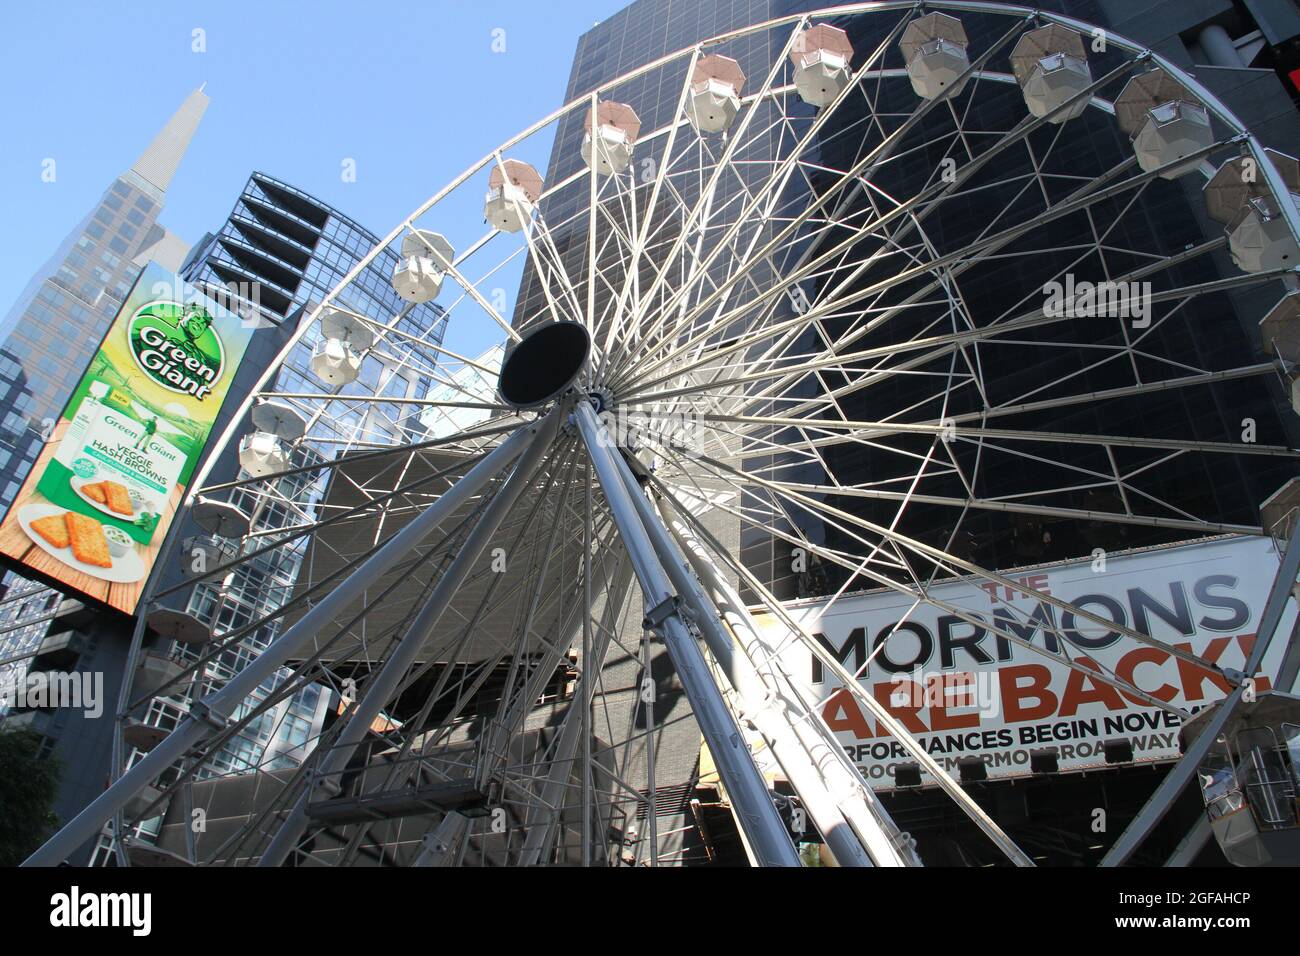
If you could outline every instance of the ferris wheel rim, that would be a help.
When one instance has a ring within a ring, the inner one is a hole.
[[[503,163],[505,150],[577,110],[583,109],[603,91],[614,89],[631,78],[667,65],[686,55],[696,56],[700,50],[711,48],[737,37],[790,24],[805,24],[815,18],[902,11],[915,8],[914,2],[882,2],[853,4],[779,18],[718,36],[667,55],[658,61],[609,81],[591,94],[574,100],[524,132],[507,141],[470,168],[404,220],[388,237],[377,245],[322,302],[285,346],[278,360],[270,366],[241,409],[232,418],[230,426],[217,448],[223,448],[258,395],[305,332],[332,304],[336,294],[350,284],[381,251],[402,235],[416,230],[415,222],[455,189],[464,185],[485,166],[495,162],[498,167]],[[1194,79],[1149,51],[1108,33],[1108,41],[1132,53],[1138,53],[1169,72],[1194,91],[1220,120],[1244,137],[1243,142],[1262,157],[1263,153],[1254,137]],[[927,3],[926,9],[962,11],[1020,16],[1036,15],[1040,20],[1088,28],[1080,21],[1011,4],[965,2],[961,0]],[[1004,73],[986,73],[981,71],[973,76],[998,82],[1014,82],[1014,78]],[[1283,203],[1283,212],[1292,231],[1299,234],[1296,211]],[[674,130],[686,121],[676,114],[670,124]],[[195,493],[203,489],[204,472],[194,483]],[[1263,163],[1267,176],[1278,178],[1269,163]],[[1099,100],[1091,104],[1104,110],[1110,105],[1107,101]],[[902,78],[899,70],[888,71],[892,78]],[[561,185],[555,183],[542,198]],[[209,461],[218,457],[214,450]],[[659,135],[659,129],[646,137]],[[392,446],[398,452],[405,446]]]

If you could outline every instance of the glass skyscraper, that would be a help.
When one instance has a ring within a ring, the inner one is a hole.
[[[198,89],[190,95],[132,167],[111,183],[97,204],[73,230],[19,296],[0,327],[0,390],[6,412],[0,423],[0,505],[8,506],[37,454],[47,422],[56,419],[141,267],[152,260],[174,271],[179,268],[190,247],[158,222],[167,190],[209,103],[208,97]]]
[[[255,316],[283,342],[380,241],[380,237],[317,198],[261,172],[253,172],[222,227],[202,238],[181,268],[182,278],[247,317]],[[302,761],[339,697],[335,691],[314,683],[267,709],[200,769],[198,778],[288,768]],[[245,562],[227,579],[203,581],[168,600],[214,627],[218,639],[272,614],[290,599],[303,556],[301,549],[277,548]],[[400,299],[390,285],[397,254],[386,248],[353,282],[340,306],[386,322],[424,341],[440,345],[446,328],[446,314],[434,302],[411,306]],[[365,359],[358,379],[341,389],[342,394],[384,395],[406,399],[426,398],[441,385],[424,371],[438,364],[436,351],[410,339],[395,339]],[[248,634],[207,665],[203,686],[184,685],[151,700],[145,722],[171,730],[187,712],[190,702],[227,680],[261,653],[279,632],[278,619]],[[363,431],[370,442],[385,432],[394,440],[417,440],[429,430],[411,404],[357,403],[366,409],[311,422],[308,431],[321,444],[337,443],[341,449]],[[313,325],[289,354],[272,387],[282,394],[319,392],[321,384],[310,369],[310,358],[321,337]],[[231,500],[249,514],[261,544],[269,543],[277,529],[300,524],[313,515],[240,493]],[[324,491],[324,473],[308,473],[278,479],[285,499],[302,502]],[[286,669],[264,683],[231,717],[237,720],[275,691],[289,673]],[[233,446],[219,458],[212,473],[216,478],[249,477],[240,470]],[[178,665],[189,665],[206,651],[178,646],[170,652]],[[109,861],[109,840],[102,838],[92,860],[97,864]],[[296,466],[312,463],[300,449],[291,462]],[[137,835],[147,837],[160,818],[153,819]],[[183,580],[177,573],[163,587]]]
[[[132,166],[110,184],[95,207],[78,223],[43,267],[29,281],[0,326],[0,511],[8,507],[141,268],[152,260],[174,271],[180,268],[190,246],[159,223],[169,186],[210,101],[201,89],[190,94]],[[28,662],[21,655],[31,652],[46,633],[48,613],[59,603],[54,592],[7,572],[0,593],[0,689],[25,677]]]

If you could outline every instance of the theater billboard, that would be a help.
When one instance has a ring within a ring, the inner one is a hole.
[[[98,605],[133,613],[255,328],[158,265],[150,262],[141,272],[57,421],[45,422],[45,445],[0,525],[0,551],[9,567]]]
[[[1177,759],[1181,717],[1008,639],[1007,634],[1068,657],[1087,668],[1099,664],[1161,702],[1192,714],[1226,695],[1231,686],[1215,673],[1015,590],[983,580],[954,582],[930,589],[934,599],[961,611],[959,615],[894,592],[876,592],[788,604],[788,611],[851,672],[860,672],[860,683],[918,738],[938,763],[955,774],[963,757],[980,759],[989,780],[1030,774],[1035,751],[1054,752],[1061,773],[1107,766],[1107,741],[1129,741],[1134,764]],[[1270,538],[1230,537],[1008,573],[1007,577],[1228,669],[1243,670],[1279,561]],[[799,645],[785,648],[780,655],[786,669],[819,705],[825,720],[866,777],[876,788],[892,788],[897,767],[914,761],[809,650]],[[1275,639],[1254,685],[1259,692],[1270,688],[1285,642]],[[774,642],[787,644],[788,631],[763,613],[757,620]],[[1287,609],[1278,634],[1289,634],[1295,611]]]

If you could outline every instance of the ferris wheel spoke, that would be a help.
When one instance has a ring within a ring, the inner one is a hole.
[[[1133,166],[1135,162],[1131,157],[1082,186],[1066,198],[1066,202],[1082,200],[1094,193],[1105,184]],[[893,315],[890,310],[883,315],[848,335],[845,344],[850,344]],[[904,306],[942,286],[944,280],[936,279],[916,292],[904,302]],[[862,269],[857,269],[833,292],[829,292],[821,298],[827,301],[837,301],[835,296],[858,276]],[[1014,240],[1015,234],[1001,240],[991,242],[988,248],[990,253]],[[1164,260],[1168,265],[1174,265],[1189,257],[1189,253],[1183,253]],[[948,271],[954,275],[971,267],[971,263],[964,263]],[[1220,239],[1206,244],[1206,249],[1220,247],[1225,240]],[[798,326],[806,319],[802,314],[790,323]],[[790,279],[790,284],[796,284],[801,280],[795,272]],[[889,288],[876,291],[877,296],[883,295]],[[831,250],[824,258],[832,255],[838,250]],[[820,265],[819,261],[814,261],[812,265]]]
[[[1020,225],[973,243],[957,252],[938,257],[924,264],[904,269],[890,277],[848,293],[834,301],[834,308],[842,308],[888,290],[913,279],[920,278],[931,271],[958,263],[984,248],[996,248],[1019,237],[1027,227]],[[1159,173],[1155,170],[1101,190],[1094,190],[1042,213],[1037,217],[1034,226],[1041,226],[1150,181]],[[1219,281],[1228,285],[1247,284],[1280,278],[1288,270],[1275,270],[1270,273],[1252,273]],[[824,317],[829,310],[827,303],[807,310],[790,324],[796,325]],[[1138,277],[1150,274],[1146,271],[1166,268],[1186,257],[1172,257],[1134,271]],[[667,380],[692,368],[688,366],[650,383]],[[865,329],[848,336],[843,344],[848,345],[865,333]],[[1160,301],[1175,294],[1160,291],[1152,296],[1153,301]],[[1205,283],[1200,288],[1204,291],[1215,291],[1219,283]],[[1207,154],[1227,144],[1218,143],[1201,151]],[[778,329],[770,327],[757,334],[769,336]],[[732,351],[742,348],[734,343],[726,348]],[[765,293],[769,297],[779,294],[778,290]],[[1049,324],[1052,317],[1043,317],[1043,324]],[[734,320],[739,316],[731,315],[729,319]]]
[[[707,271],[769,195],[777,195],[785,190],[793,173],[797,170],[800,158],[813,142],[821,129],[834,113],[837,105],[845,99],[867,73],[883,56],[911,17],[910,10],[899,22],[889,35],[854,74],[851,80],[836,96],[832,103],[818,114],[786,157],[775,164],[765,188],[749,202],[734,224],[726,227],[722,237],[702,263],[702,269]],[[821,208],[830,196],[829,194],[814,201],[777,235],[770,245],[775,245]],[[730,283],[726,281],[696,308],[705,309],[712,305]],[[671,314],[683,296],[679,290],[671,296],[663,309],[663,314]],[[916,121],[933,107],[935,101],[927,101],[914,115]],[[884,151],[890,141],[886,140],[868,159]],[[716,187],[716,179],[710,181],[709,191]],[[654,295],[657,286],[651,286],[649,297]],[[634,319],[643,320],[645,315],[637,314]],[[869,162],[865,160],[860,165],[864,170]]]
[[[951,95],[951,88],[935,98],[924,101],[899,127],[853,166],[835,183],[809,203],[806,209],[776,235],[761,253],[766,254],[786,240],[831,199],[839,196],[848,184],[855,183],[877,164],[884,162],[900,140],[932,110]],[[773,180],[784,188],[794,165],[823,121],[833,114],[835,103],[822,111],[787,159],[782,160],[774,171]],[[882,45],[855,75],[852,83],[840,93],[841,98],[858,84],[864,74],[892,43],[907,21],[905,17]],[[1008,31],[971,65],[966,74],[979,69],[999,50],[1013,39],[1025,26],[1022,22]],[[730,286],[724,283],[696,308],[705,309],[713,305],[719,295]],[[747,216],[753,213],[755,204],[751,203],[740,220],[727,231],[726,238],[737,232]],[[801,277],[797,269],[787,281],[797,282]],[[717,249],[705,262],[707,268],[719,253]],[[665,364],[668,359],[661,359],[650,371]]]
[[[955,347],[1022,330],[1073,321],[1070,315],[1047,315],[1040,309],[998,324],[971,330],[912,339],[885,346],[866,347],[853,352],[843,351],[852,341],[842,341],[835,353],[815,360],[729,379],[733,384],[748,384],[778,380],[766,390],[744,396],[748,402],[758,403],[768,399],[771,390],[784,391],[791,379],[814,370],[833,368],[847,361],[896,356],[907,351],[939,347],[914,361],[915,365],[945,355]],[[1185,298],[1190,295],[1204,295],[1279,279],[1287,270],[1276,270],[1270,273],[1253,273],[1182,287],[1175,290],[1152,292],[1149,298],[1153,304]],[[643,402],[653,402],[691,394],[699,389],[688,386],[660,391],[649,391],[651,386],[672,381],[676,376],[658,378],[630,389],[625,397]],[[880,381],[878,374],[851,382],[843,388],[856,391]],[[1114,281],[1136,281],[1149,274],[1149,266]],[[717,350],[732,353],[742,348],[734,343]],[[678,370],[678,376],[693,369]]]
[[[846,525],[859,528],[875,536],[886,536],[908,551],[927,561],[941,560],[953,567],[1001,585],[1036,601],[1043,602],[1063,611],[1069,611],[1080,618],[1115,631],[1123,636],[1166,652],[1188,662],[1207,667],[1218,674],[1219,667],[1207,664],[1195,655],[1065,602],[1047,593],[1017,583],[996,572],[955,556],[946,554],[930,545],[829,505],[824,502],[783,485],[738,470],[723,462],[705,455],[699,455],[697,460],[711,467],[715,473],[724,472],[743,482],[749,482],[807,510],[822,514]]]
[[[745,139],[749,126],[758,112],[757,107],[769,94],[784,68],[785,60],[792,50],[801,30],[807,22],[807,18],[800,18],[790,32],[780,54],[774,58],[773,63],[760,88],[750,100],[748,109],[741,111],[739,125],[731,136],[722,156],[713,169],[705,186],[700,192],[701,199],[684,219],[679,234],[663,258],[665,262],[674,262],[680,257],[685,243],[716,191],[724,171],[730,167],[733,158]],[[643,301],[654,302],[661,282],[657,279],[644,293]],[[639,312],[633,315],[631,324],[635,327],[646,317]],[[666,314],[673,308],[670,302],[661,311]],[[674,130],[677,117],[674,115]]]
[[[642,224],[633,228],[635,238],[629,242],[629,261],[626,268],[622,287],[615,296],[612,320],[605,324],[605,332],[599,351],[598,377],[602,375],[609,360],[612,344],[622,327],[625,309],[641,269],[651,226],[655,223],[659,197],[671,164],[676,138],[686,112],[685,107],[691,91],[694,69],[699,59],[700,51],[698,47],[692,49],[685,73],[685,79],[669,124],[669,130],[647,202]]]
[[[699,417],[706,422],[733,422],[747,425],[831,431],[851,430],[854,438],[878,438],[895,434],[949,435],[953,439],[997,438],[1006,440],[1129,447],[1170,449],[1210,453],[1272,455],[1287,457],[1300,457],[1300,451],[1281,446],[1216,442],[1198,442],[1189,440],[1005,429],[950,427],[940,424],[852,421],[704,413]]]
[[[847,553],[814,544],[778,528],[771,528],[775,535],[846,568],[878,585],[883,585],[912,598],[917,602],[930,604],[971,624],[1058,662],[1092,679],[1102,681],[1148,704],[1181,716],[1185,712],[1148,694],[1094,661],[1082,663],[1072,658],[1063,650],[1059,653],[1040,647],[978,614],[934,597],[914,575],[911,585],[868,567],[870,562],[857,560]],[[930,558],[952,575],[963,563],[953,556],[939,552]],[[993,599],[1012,615],[1023,615],[1027,613],[995,595]],[[1213,671],[1213,667],[1194,655],[1184,651],[1185,660]],[[1061,649],[1069,646],[1067,637],[1059,631],[1049,627]],[[807,500],[792,494],[786,499],[797,507],[807,509]],[[848,527],[840,527],[845,534],[858,539],[863,546],[870,544]],[[1066,605],[1060,609],[1075,614],[1078,610],[1076,605]],[[791,527],[797,527],[792,516],[786,514]],[[901,538],[890,535],[890,540],[902,542]],[[665,494],[672,494],[657,481]],[[1158,644],[1143,637],[1143,642]],[[1015,593],[1013,588],[1005,593]]]

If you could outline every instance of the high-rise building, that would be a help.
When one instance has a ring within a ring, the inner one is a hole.
[[[285,183],[255,171],[223,226],[200,242],[182,270],[183,278],[202,289],[236,294],[267,323],[291,331],[379,242],[379,237],[332,207]],[[411,307],[400,300],[390,285],[397,254],[386,248],[348,289],[354,300],[339,304],[364,315],[392,317],[397,328],[434,344],[441,342],[447,320],[441,308],[432,302]],[[228,631],[259,618],[284,600],[296,577],[297,564],[278,553],[263,569],[266,579],[227,590],[224,605],[218,611],[217,588],[201,584],[191,597],[191,612],[214,619],[219,630]],[[397,398],[424,398],[437,383],[423,371],[437,364],[434,352],[408,339],[395,340],[366,357],[358,379],[341,390],[346,394],[388,395]],[[401,430],[424,432],[412,405],[374,405],[363,416],[361,412],[310,422],[310,432],[343,447],[362,433],[385,432],[396,438]],[[286,394],[314,392],[319,385],[310,367],[311,354],[321,340],[318,328],[310,328],[278,372],[274,390]],[[257,528],[271,528],[291,516],[270,507],[259,512],[255,502],[236,499],[254,516]],[[233,447],[214,473],[233,473],[239,468]],[[414,371],[402,358],[414,355],[419,360]]]
[[[44,440],[45,423],[57,417],[142,266],[151,260],[173,270],[180,268],[190,246],[158,222],[169,186],[210,101],[202,90],[193,91],[131,167],[110,184],[97,204],[69,234],[46,264],[33,277],[0,325],[0,393],[6,396],[4,420],[0,421],[0,506],[8,506]]]
[[[259,371],[303,320],[379,242],[381,238],[321,200],[261,172],[253,172],[222,227],[202,238],[180,270],[183,279],[249,318],[256,316],[268,335],[263,338],[264,360],[251,363]],[[447,320],[442,308],[432,302],[412,306],[400,300],[390,284],[397,254],[388,248],[364,269],[339,305],[368,316],[384,316],[412,338],[395,338],[366,356],[358,378],[342,392],[422,400],[440,385],[429,373],[439,356],[424,343],[441,344]],[[302,761],[339,699],[338,691],[313,683],[277,703],[242,730],[196,774],[201,778],[288,768]],[[302,551],[282,547],[245,562],[231,576],[180,589],[165,601],[212,625],[217,639],[268,617],[290,599],[303,557]],[[279,632],[278,619],[244,636],[207,665],[202,687],[183,682],[152,698],[144,721],[169,730],[184,716],[191,701],[224,682],[264,650]],[[308,432],[322,444],[342,450],[361,436],[413,440],[429,431],[416,411],[418,404],[370,404],[364,412],[310,421]],[[309,362],[322,337],[313,325],[287,356],[272,387],[278,394],[311,393],[320,389]],[[267,541],[278,530],[312,518],[301,509],[268,504],[252,495],[236,495],[232,501],[252,517],[252,528]],[[285,501],[303,502],[325,487],[322,473],[308,473],[279,479]],[[176,673],[199,658],[205,648],[152,646],[163,674]],[[215,462],[212,475],[248,477],[240,469],[237,446],[231,444]],[[232,716],[237,719],[270,695],[289,673],[286,669],[267,681]],[[188,572],[177,566],[159,581],[162,591],[185,581]],[[91,860],[98,864],[110,860],[110,842],[102,837]],[[191,542],[205,535],[196,525],[181,529],[182,541]],[[147,821],[137,835],[148,839],[161,817]],[[292,460],[295,466],[311,464],[300,449]],[[229,544],[207,538],[218,550]]]
[[[192,91],[133,164],[107,187],[97,205],[80,221],[45,264],[33,276],[0,324],[0,512],[8,507],[141,268],[151,260],[177,271],[190,246],[159,222],[168,189],[210,101],[201,89]],[[1,587],[8,603],[0,629],[0,663],[0,687],[5,688],[27,673],[27,657],[46,632],[49,611],[58,603],[55,593],[8,572]]]

